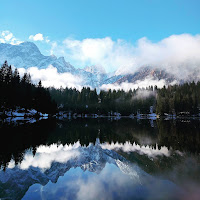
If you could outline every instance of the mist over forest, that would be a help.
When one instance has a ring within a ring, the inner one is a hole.
[[[185,83],[180,85],[165,85],[161,88],[158,88],[156,84],[145,88],[130,89],[126,91],[122,89],[114,90],[116,89],[102,90],[98,91],[89,87],[84,87],[80,90],[73,88],[63,88],[57,89],[52,87],[50,88],[44,88],[41,81],[37,84],[33,84],[31,80],[31,75],[26,73],[21,78],[17,68],[13,71],[11,66],[5,61],[0,70],[0,90],[2,94],[0,99],[1,109],[3,112],[7,109],[16,109],[17,106],[22,108],[31,109],[35,109],[38,111],[46,113],[55,113],[59,111],[63,111],[71,113],[82,114],[117,115],[128,116],[132,114],[136,115],[141,113],[143,114],[156,113],[162,115],[165,113],[170,114],[176,114],[185,113],[188,115],[199,115],[200,103],[200,98],[198,94],[200,93],[200,82]]]

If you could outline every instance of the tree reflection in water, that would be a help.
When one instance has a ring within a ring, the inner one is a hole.
[[[71,145],[78,144],[78,148],[88,148],[91,143],[95,144],[96,139],[99,138],[102,152],[117,152],[117,155],[122,156],[126,161],[138,166],[142,171],[160,179],[166,179],[171,181],[196,195],[198,190],[196,190],[200,184],[200,172],[199,165],[200,161],[199,157],[200,149],[200,124],[198,120],[185,121],[159,120],[155,121],[143,120],[123,119],[116,121],[103,118],[101,119],[87,119],[65,120],[43,120],[33,124],[11,124],[1,123],[0,131],[4,139],[0,141],[0,165],[5,172],[16,165],[21,167],[28,158],[32,160],[32,163],[36,163],[35,161],[38,157],[39,153],[53,147],[56,152],[58,148],[67,148]],[[61,154],[51,155],[49,168],[58,168],[53,164],[67,162],[66,158],[71,159],[70,155],[69,158],[64,150]],[[33,167],[37,167],[41,168],[41,166],[32,164],[27,169]],[[1,188],[6,185],[1,183]],[[81,164],[82,169],[86,166]],[[58,173],[64,174],[62,170]],[[3,189],[0,194],[3,195]],[[45,159],[42,156],[40,159]],[[89,163],[91,164],[91,159]]]

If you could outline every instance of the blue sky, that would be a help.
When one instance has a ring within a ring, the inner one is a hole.
[[[35,41],[41,50],[43,54],[51,54],[50,49],[52,49],[52,45],[58,44],[54,49],[58,49],[66,38],[70,38],[76,41],[81,41],[87,38],[93,39],[98,38],[104,38],[108,37],[115,43],[119,38],[126,42],[128,46],[130,44],[135,45],[140,38],[146,37],[150,41],[155,43],[174,34],[178,35],[186,33],[193,35],[200,34],[200,11],[199,13],[200,4],[200,0],[100,0],[59,0],[55,1],[51,0],[7,0],[1,1],[0,20],[0,31],[10,30],[17,39],[24,41],[29,40],[30,35],[42,34],[44,39],[43,41]],[[85,59],[87,62],[80,62],[80,60],[76,62],[76,57],[67,55],[63,55],[73,64],[78,65],[78,63],[85,65],[87,63],[89,58]],[[53,52],[60,56],[62,52]],[[62,51],[68,50],[65,47]],[[51,40],[49,43],[44,41]]]
[[[134,0],[80,0],[59,0],[55,1],[49,0],[19,0],[17,1],[8,0],[4,1],[1,1],[0,26],[2,30],[9,30],[14,33],[19,38],[25,38],[32,34],[41,33],[48,36],[53,40],[60,40],[70,36],[76,37],[77,39],[92,38],[102,38],[108,36],[115,40],[121,38],[133,42],[138,39],[145,36],[151,40],[157,41],[170,35],[175,34],[187,33],[196,34],[200,32],[200,11],[199,13],[200,4],[200,0]]]

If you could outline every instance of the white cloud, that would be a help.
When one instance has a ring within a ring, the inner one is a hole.
[[[13,39],[13,34],[11,32],[7,31],[3,31],[2,34],[3,38],[4,36],[5,41],[7,41],[11,40],[12,37]]]
[[[2,38],[0,38],[0,43],[5,43],[5,40]]]
[[[102,90],[110,90],[108,89],[115,90],[121,90],[123,89],[125,91],[129,91],[130,89],[145,88],[151,86],[155,86],[155,84],[158,88],[162,88],[164,85],[168,85],[164,79],[159,80],[155,80],[151,77],[147,77],[147,78],[143,80],[139,80],[134,83],[123,82],[120,84],[116,83],[112,84],[104,84],[99,88]],[[171,83],[171,85],[176,84],[176,81],[175,81]]]
[[[180,34],[182,35],[173,35],[162,40],[158,42],[153,42],[144,37],[138,40],[135,45],[120,39],[116,41],[112,40],[110,37],[102,38],[89,38],[81,40],[77,40],[70,38],[65,39],[62,44],[54,43],[52,46],[51,53],[57,55],[62,55],[68,58],[72,63],[76,63],[78,66],[85,65],[101,65],[105,67],[107,71],[117,70],[116,74],[123,73],[134,73],[139,67],[146,66],[159,67],[168,71],[182,78],[187,75],[191,73],[191,69],[196,70],[200,68],[200,35]]]
[[[9,32],[11,31],[6,30],[1,32],[0,33],[0,43],[8,43],[13,45],[17,45],[21,43],[23,42],[14,37],[13,33]]]
[[[101,39],[86,39],[82,41],[67,39],[64,42],[67,48],[72,49],[73,53],[76,59],[77,54],[79,54],[81,55],[80,59],[84,61],[90,60],[91,59],[98,62],[99,60],[104,58],[105,56],[105,55],[109,54],[113,47],[114,43],[110,38],[105,38]]]
[[[107,70],[105,71],[111,71],[115,70],[121,66],[130,66],[134,63],[134,59],[132,56],[132,46],[122,40],[113,41],[110,37],[105,37],[107,38],[98,38],[94,39],[90,38],[82,40],[83,41],[77,40],[75,40],[68,38],[61,43],[63,44],[53,43],[51,50],[51,53],[56,55],[60,55],[64,56],[73,61],[74,64],[78,66],[95,65],[99,65],[104,66]]]
[[[49,37],[44,37],[43,34],[39,33],[35,35],[30,35],[29,38],[30,40],[37,41],[46,41],[44,42],[48,43],[51,41],[47,38]]]
[[[104,66],[107,72],[110,72],[116,70],[116,74],[124,74],[133,73],[142,66],[150,66],[154,68],[158,67],[167,71],[182,79],[186,78],[190,75],[191,78],[196,71],[196,76],[200,78],[200,35],[196,35],[194,36],[189,34],[173,35],[157,42],[153,42],[144,37],[140,39],[133,45],[132,43],[119,39],[115,41],[109,37],[101,38],[87,38],[82,40],[78,40],[71,38],[67,38],[61,43],[50,41],[48,37],[44,37],[42,33],[39,33],[28,38],[35,41],[42,41],[51,44],[51,54],[54,54],[58,56],[63,56],[75,66],[77,67],[81,67],[93,65],[99,65]],[[100,88],[105,89],[109,87],[115,89],[122,89],[127,90],[139,87],[146,87],[150,85],[156,85],[160,88],[167,83],[163,80],[149,80],[148,78],[142,81],[134,83],[136,84],[127,83],[107,85],[104,85]],[[4,43],[17,44],[21,42],[16,39],[10,31],[0,32],[0,42]],[[61,80],[62,75],[58,76],[55,72],[57,79],[54,83],[54,85],[68,85],[65,80]],[[52,85],[53,81],[43,77],[45,82],[42,84],[48,85]],[[71,81],[73,86],[77,84],[77,81]],[[69,80],[73,79],[74,75],[69,75]],[[36,71],[41,73],[42,71]],[[51,75],[53,79],[55,77]],[[57,80],[58,84],[55,83]]]
[[[82,82],[81,78],[71,74],[72,73],[58,73],[57,68],[56,68],[51,65],[44,69],[39,69],[36,67],[31,67],[27,69],[21,68],[18,69],[21,76],[23,76],[23,75],[25,72],[30,73],[32,81],[35,83],[38,83],[40,79],[41,80],[44,87],[51,87],[60,88],[61,86],[64,88],[66,87],[71,88],[75,88],[79,90],[83,89],[82,88]]]
[[[47,43],[51,42],[50,41],[47,36],[45,39],[46,44]]]
[[[44,39],[43,34],[39,33],[35,35],[30,35],[29,38],[30,40],[37,41],[43,41]]]
[[[154,67],[159,67],[182,78],[188,75],[191,71],[198,69],[200,66],[200,56],[199,58],[200,50],[200,35],[193,36],[188,34],[184,34],[180,35],[173,35],[160,41],[156,43],[152,42],[146,38],[141,38],[143,39],[138,40],[134,55],[137,67],[140,67],[146,65]],[[132,68],[128,70],[125,68],[126,71],[131,72]]]

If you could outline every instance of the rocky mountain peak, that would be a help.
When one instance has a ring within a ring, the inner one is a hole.
[[[136,81],[143,80],[148,77],[156,80],[165,79],[168,83],[172,82],[176,78],[172,75],[163,70],[157,68],[153,68],[149,66],[145,66],[140,68],[136,71],[132,73],[129,73],[122,70],[126,70],[126,68],[122,68],[121,71],[119,70],[112,74],[107,73],[103,66],[99,65],[86,66],[84,69],[78,69],[73,66],[68,62],[66,62],[64,57],[57,58],[55,55],[45,56],[41,53],[39,49],[34,43],[30,42],[24,42],[17,45],[6,44],[4,43],[0,44],[0,64],[3,64],[6,59],[8,61],[9,65],[13,65],[18,68],[22,68],[37,67],[40,69],[44,69],[51,65],[55,67],[59,73],[67,72],[80,77],[83,81],[84,85],[90,86],[93,88],[98,88],[104,84],[111,84],[115,83],[120,84],[123,82],[135,83]]]
[[[89,72],[95,74],[106,74],[105,68],[102,66],[98,65],[95,65],[91,66],[87,66],[83,69],[87,72]]]

